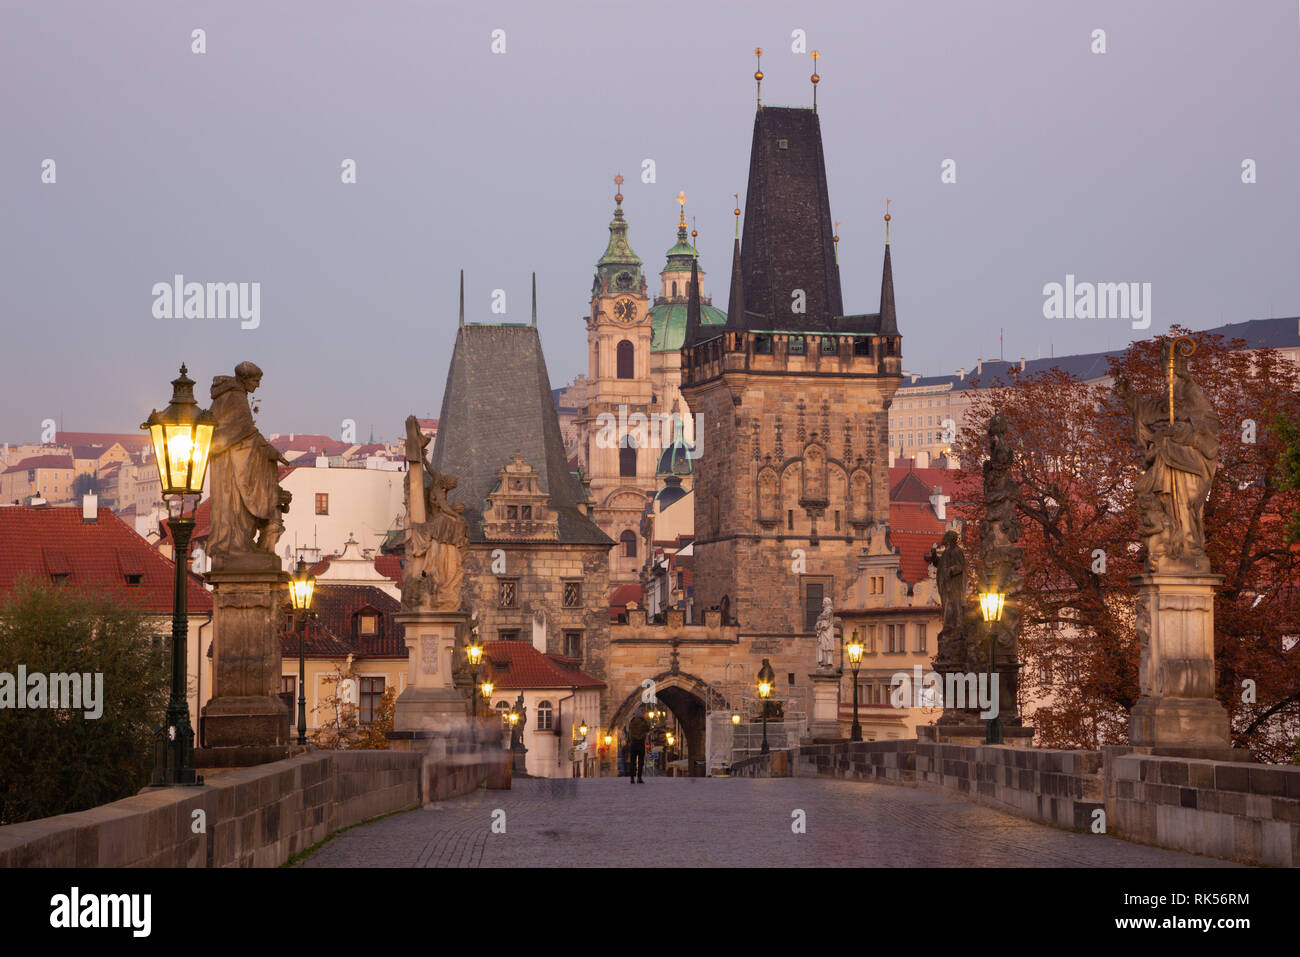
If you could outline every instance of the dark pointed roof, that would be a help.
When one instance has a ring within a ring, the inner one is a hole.
[[[884,335],[898,335],[898,329],[895,312],[890,245],[886,242],[885,247],[880,304],[880,319],[879,334]]]
[[[738,235],[734,241],[731,283],[728,305],[726,326],[726,330],[741,330],[746,327],[744,315],[745,311],[743,285],[742,260],[742,251],[740,239]]]
[[[701,321],[701,306],[699,294],[698,261],[693,259],[691,269],[691,278],[689,286],[686,324],[683,347],[691,346],[707,338],[713,338],[715,334],[704,332]]]
[[[464,503],[472,542],[484,542],[481,524],[485,501],[499,481],[499,472],[518,450],[525,462],[538,471],[539,487],[550,495],[550,506],[558,512],[560,543],[614,544],[577,506],[583,499],[582,489],[569,469],[537,326],[517,324],[469,324],[459,327],[446,383],[433,464],[436,469],[457,477],[460,484],[449,496],[450,501]]]
[[[839,270],[834,255],[833,233],[818,113],[806,108],[764,107],[757,110],[752,141],[743,242],[743,301],[749,315],[748,327],[815,331],[830,328],[830,318],[843,315]],[[801,288],[806,293],[806,313],[791,313],[792,291]]]

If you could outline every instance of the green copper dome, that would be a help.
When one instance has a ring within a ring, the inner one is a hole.
[[[687,301],[666,302],[653,306],[649,311],[652,329],[651,352],[667,352],[680,350],[684,341],[688,306]],[[726,313],[711,305],[701,303],[701,325],[706,326],[723,326],[726,321]]]

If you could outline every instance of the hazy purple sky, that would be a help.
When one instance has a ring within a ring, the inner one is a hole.
[[[541,329],[553,387],[586,370],[585,316],[595,261],[605,249],[615,173],[622,170],[631,241],[653,280],[673,239],[679,189],[698,223],[705,289],[724,307],[733,231],[732,192],[744,193],[754,110],[753,47],[764,46],[765,104],[810,104],[810,58],[790,52],[795,28],[821,53],[819,103],[847,312],[874,312],[878,305],[884,199],[893,199],[893,262],[905,368],[931,375],[997,355],[999,326],[1010,358],[1113,348],[1135,335],[1124,320],[1044,320],[1042,286],[1065,279],[1152,282],[1153,335],[1176,321],[1194,328],[1299,312],[1297,225],[1300,221],[1300,20],[1296,0],[1121,2],[586,3],[84,2],[11,1],[0,7],[0,382],[0,441],[34,441],[45,417],[70,430],[128,431],[170,398],[168,382],[183,359],[202,388],[246,358],[264,368],[260,422],[266,431],[338,432],[343,418],[392,438],[408,413],[437,416],[457,319],[457,269],[465,268],[469,320],[489,321],[492,289],[507,290],[507,321],[527,321],[529,272],[537,270]],[[261,282],[261,327],[244,331],[237,320],[154,319],[152,286],[179,273],[192,281]],[[343,159],[357,161],[357,185],[339,182]],[[191,53],[192,29],[206,30],[207,54]],[[57,161],[57,184],[41,184],[41,162]],[[640,183],[643,159],[656,160],[657,183]],[[940,183],[941,162],[956,160],[957,183]],[[1107,53],[1090,52],[1092,30],[1105,29]],[[1240,182],[1245,158],[1256,160],[1258,183]],[[506,54],[490,52],[495,28],[506,30]]]

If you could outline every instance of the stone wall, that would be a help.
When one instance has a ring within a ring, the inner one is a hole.
[[[1292,867],[1300,865],[1300,767],[1189,759],[1122,753],[1128,749],[1108,749],[1105,771],[1105,790],[1109,832],[1134,840],[1254,864]]]
[[[954,792],[987,805],[1055,826],[1084,829],[1091,826],[1094,811],[1103,807],[1102,752],[1010,748],[994,746],[968,746],[902,739],[886,741],[845,743],[798,748],[793,762],[796,776],[825,776],[886,783],[921,785]]]
[[[209,775],[206,786],[148,789],[135,796],[89,810],[0,827],[0,867],[196,867],[275,866],[339,830],[380,815],[422,805],[422,754],[387,751],[315,752],[267,765]],[[202,834],[194,832],[203,818]]]

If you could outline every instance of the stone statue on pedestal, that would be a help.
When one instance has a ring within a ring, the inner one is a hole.
[[[462,504],[451,505],[446,494],[458,485],[457,479],[434,470],[424,452],[430,439],[421,433],[415,415],[406,419],[406,457],[407,461],[405,559],[402,590],[402,603],[405,610],[456,611],[461,607],[464,556],[469,540],[469,531]]]
[[[936,585],[942,609],[942,621],[935,667],[939,672],[964,670],[967,658],[966,643],[966,558],[955,531],[948,530],[938,546],[933,547],[925,558],[936,570]]]
[[[1191,379],[1187,365],[1188,349],[1178,347],[1191,340],[1166,341],[1161,354],[1168,384],[1165,392],[1155,396],[1136,395],[1122,376],[1113,389],[1133,416],[1136,443],[1143,452],[1145,471],[1135,486],[1135,498],[1143,520],[1140,532],[1146,551],[1145,570],[1152,573],[1187,571],[1206,573],[1210,567],[1204,548],[1203,508],[1216,466],[1221,422],[1198,385]]]
[[[288,463],[255,427],[248,399],[260,384],[263,371],[250,361],[238,364],[234,376],[215,376],[211,387],[212,413],[215,423],[210,452],[210,531],[207,548],[214,570],[264,568],[281,569],[275,546],[285,528],[279,516],[288,510],[291,494],[278,486],[278,466]]]
[[[830,671],[834,669],[836,644],[835,631],[836,619],[833,612],[833,604],[831,597],[824,597],[822,610],[815,624],[817,644],[818,671]]]

